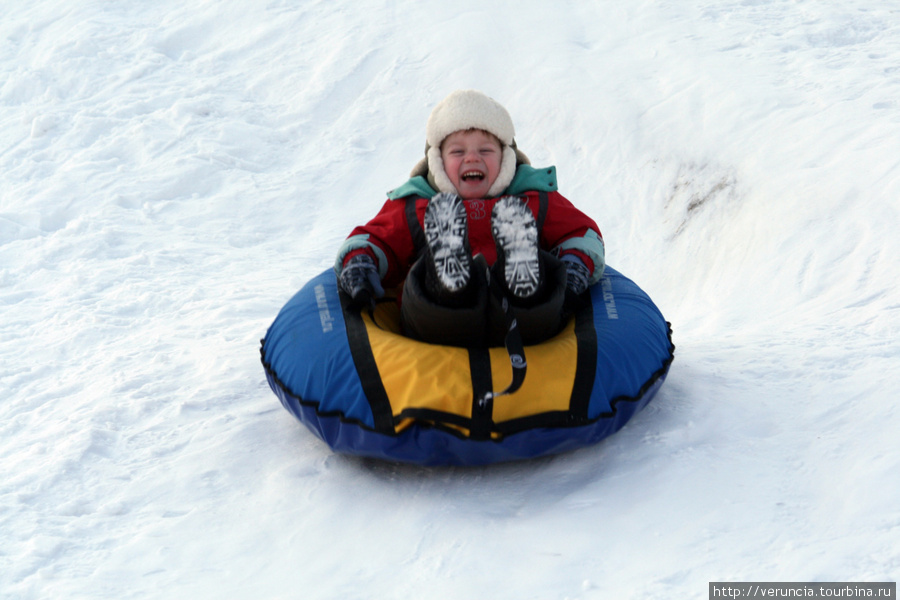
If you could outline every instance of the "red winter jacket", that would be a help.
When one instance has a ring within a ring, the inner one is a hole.
[[[419,253],[408,220],[414,212],[420,232],[424,224],[424,215],[429,198],[435,193],[422,177],[415,177],[392,193],[378,214],[366,224],[355,228],[341,247],[335,267],[338,273],[350,258],[362,253],[368,254],[376,261],[384,286],[393,286],[401,284]],[[527,165],[519,165],[516,176],[504,194],[526,198],[540,228],[540,247],[559,256],[570,253],[578,256],[592,273],[591,284],[600,279],[604,269],[604,247],[601,235],[596,223],[555,190],[556,184],[555,169],[534,169]],[[491,230],[491,213],[498,198],[463,200],[468,216],[468,234],[472,255],[483,254],[490,266],[496,261],[496,249]],[[541,215],[541,195],[546,196],[546,210]]]

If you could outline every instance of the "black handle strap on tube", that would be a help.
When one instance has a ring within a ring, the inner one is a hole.
[[[504,340],[506,349],[509,356],[512,369],[512,379],[509,385],[502,391],[497,393],[490,391],[486,392],[480,403],[483,406],[491,402],[494,398],[514,393],[521,387],[525,379],[527,368],[527,362],[525,358],[525,348],[514,312],[505,296],[502,300],[502,306],[506,320],[507,332]]]

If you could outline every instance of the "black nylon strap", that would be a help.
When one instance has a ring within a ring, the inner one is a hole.
[[[511,394],[517,391],[524,382],[527,370],[524,345],[515,316],[515,311],[510,305],[508,299],[504,297],[502,302],[507,328],[507,333],[505,337],[505,346],[510,359],[512,371],[512,380],[506,389],[499,393],[489,395],[494,397]]]
[[[496,430],[503,436],[512,434],[531,429],[545,428],[566,427],[572,425],[571,416],[571,412],[567,411],[548,411],[533,415],[514,419],[502,422],[496,425]]]
[[[427,242],[424,231],[418,219],[416,208],[417,197],[410,197],[405,200],[405,216],[413,244],[417,254],[421,252],[425,249]]]
[[[480,440],[489,439],[493,425],[493,400],[489,396],[492,391],[492,379],[490,355],[488,348],[468,348],[471,379],[473,389],[472,420],[470,435],[473,439]]]
[[[593,316],[593,306],[588,292],[579,297],[581,301],[575,313],[575,335],[577,343],[577,354],[576,371],[571,395],[569,412],[570,424],[576,425],[588,422],[589,406],[596,373],[596,365],[598,350],[598,343]]]
[[[466,417],[452,413],[432,409],[422,408],[407,408],[394,418],[395,425],[406,419],[414,419],[418,421],[429,421],[437,425],[454,425],[471,431],[472,427],[472,420]]]
[[[539,191],[539,209],[536,221],[539,236],[542,231],[543,225],[546,219],[549,206],[549,200],[548,193],[544,191]]]
[[[369,342],[368,333],[360,309],[352,307],[349,296],[341,290],[339,293],[351,355],[373,415],[375,431],[394,434],[392,410],[388,396],[381,380],[380,374]]]

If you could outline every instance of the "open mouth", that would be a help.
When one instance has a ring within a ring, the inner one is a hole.
[[[467,171],[461,175],[461,179],[466,182],[481,181],[486,177],[483,172],[472,170],[474,171]]]

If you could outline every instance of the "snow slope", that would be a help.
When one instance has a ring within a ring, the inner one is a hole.
[[[899,431],[900,269],[900,0],[742,0],[598,2],[351,0],[181,2],[0,0],[0,503],[0,598],[535,598],[706,599],[707,582],[721,580],[896,581],[900,572]],[[426,469],[345,458],[331,453],[282,409],[264,381],[257,344],[280,307],[307,279],[329,266],[343,237],[374,213],[421,155],[429,109],[451,90],[479,88],[506,105],[517,123],[519,145],[537,166],[557,164],[563,193],[599,222],[612,264],[648,291],[674,326],[677,351],[670,377],[655,401],[615,436],[592,448],[543,460],[477,469]]]

